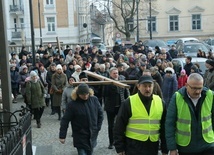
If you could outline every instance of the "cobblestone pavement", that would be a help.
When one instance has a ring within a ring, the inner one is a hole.
[[[58,116],[57,114],[53,115],[50,115],[51,111],[51,107],[45,107],[45,108],[41,121],[42,125],[41,128],[37,128],[36,123],[36,121],[32,119],[31,125],[32,127],[32,142],[33,148],[37,148],[34,155],[78,155],[76,150],[77,149],[73,147],[73,144],[71,134],[71,129],[70,125],[69,127],[65,144],[61,144],[59,141],[59,133],[60,121],[58,120]],[[108,136],[107,119],[105,111],[104,113],[104,119],[101,131],[100,132],[98,138],[98,143],[94,150],[94,154],[92,155],[117,155],[115,148],[111,150],[107,148],[109,143],[108,140]],[[18,99],[18,103],[14,104],[12,104],[11,108],[11,112],[20,109],[21,106],[26,104],[23,103],[23,99],[19,97]],[[161,154],[159,151],[159,155]]]
[[[66,140],[65,144],[61,144],[58,139],[60,123],[60,121],[56,119],[58,118],[57,114],[53,115],[50,115],[51,111],[51,107],[46,107],[43,114],[41,121],[42,125],[41,128],[37,128],[36,125],[36,121],[32,119],[32,145],[37,147],[36,148],[36,155],[77,155],[77,152],[73,145],[71,134],[71,129],[68,129],[67,137]],[[115,149],[110,150],[106,147],[108,147],[108,142],[107,121],[106,114],[104,111],[104,116],[105,114],[103,125],[98,137],[98,143],[94,151],[94,155],[116,155],[116,153]],[[12,105],[12,109],[17,109],[23,105],[24,105],[23,101],[24,100],[19,98],[17,103]]]

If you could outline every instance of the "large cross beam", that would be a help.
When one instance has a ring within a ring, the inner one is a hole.
[[[101,81],[93,81],[85,82],[86,84],[91,85],[105,85],[112,84],[122,88],[130,88],[130,86],[126,84],[136,84],[137,82],[137,80],[129,80],[117,81],[103,76],[92,72],[90,71],[85,71],[87,70],[83,71],[89,76],[93,77]],[[81,83],[83,82],[75,82],[72,84],[77,85]]]

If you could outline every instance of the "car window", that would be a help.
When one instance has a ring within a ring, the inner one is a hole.
[[[210,51],[206,48],[207,47],[202,44],[193,44],[191,45],[185,45],[184,48],[184,52],[187,53],[197,53],[198,49],[200,49],[205,52],[206,52]]]
[[[205,65],[205,62],[203,61],[201,62],[195,61],[191,63],[194,63],[192,64],[198,63],[200,67],[200,69],[202,72],[202,74],[204,74],[206,69],[207,69]]]
[[[156,46],[163,47],[167,46],[165,42],[160,40],[159,41],[155,40],[154,41],[152,40],[149,42],[148,42],[147,46],[154,47]]]

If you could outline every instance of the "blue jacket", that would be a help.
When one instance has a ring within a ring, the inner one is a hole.
[[[162,87],[163,97],[164,103],[165,101],[167,108],[168,106],[168,105],[173,94],[177,91],[178,87],[178,83],[176,77],[176,75],[172,75],[172,77],[168,77],[165,75],[164,75]]]
[[[176,99],[176,95],[174,94],[170,102],[169,106],[167,110],[167,113],[165,125],[165,130],[167,146],[169,150],[174,150],[178,149],[178,151],[186,153],[194,153],[201,152],[208,149],[209,148],[214,147],[214,143],[210,143],[205,142],[202,136],[201,116],[201,108],[203,103],[206,96],[206,91],[209,89],[205,88],[202,90],[201,97],[198,102],[196,108],[193,104],[191,100],[188,96],[186,91],[186,87],[183,87],[177,91],[180,93],[182,93],[181,94],[188,105],[190,110],[191,116],[191,140],[189,145],[184,147],[180,146],[176,144],[175,134],[176,128],[177,114]],[[214,130],[214,103],[211,111],[212,115],[212,127]]]

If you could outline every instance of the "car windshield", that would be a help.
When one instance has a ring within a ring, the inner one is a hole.
[[[197,49],[200,49],[205,52],[209,52],[208,48],[205,48],[207,47],[202,44],[193,44],[191,45],[185,45],[184,48],[184,52],[187,53],[195,53],[199,50]]]
[[[106,50],[106,48],[103,44],[99,44],[98,47],[98,48],[102,50]]]
[[[158,46],[161,47],[166,47],[167,45],[164,41],[160,40],[151,40],[147,42],[147,46],[152,47]]]

